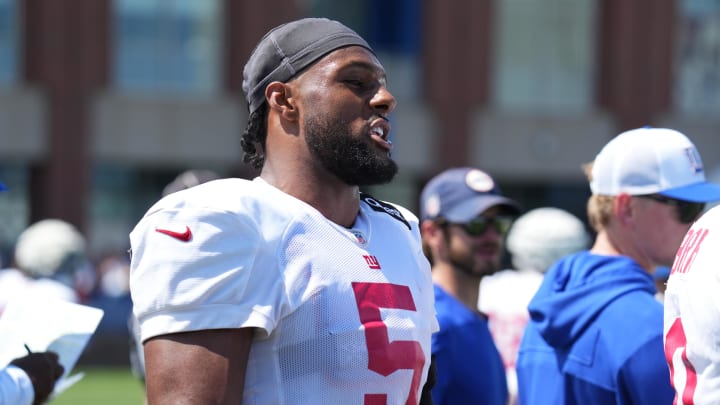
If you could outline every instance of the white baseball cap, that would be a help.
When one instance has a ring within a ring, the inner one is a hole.
[[[594,160],[590,185],[593,194],[613,196],[622,193],[633,195],[659,194],[671,198],[693,202],[706,202],[720,200],[720,185],[707,182],[701,158],[695,146],[684,134],[672,129],[646,127],[623,132],[606,144]]]

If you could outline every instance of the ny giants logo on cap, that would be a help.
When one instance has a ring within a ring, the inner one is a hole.
[[[436,194],[432,194],[427,200],[425,204],[426,204],[426,212],[428,216],[434,217],[438,215],[440,211],[441,207],[441,203],[440,196]]]
[[[700,173],[704,170],[702,162],[699,153],[696,148],[692,147],[687,147],[684,151],[690,163],[691,168],[693,169],[694,173]]]
[[[480,170],[475,169],[468,172],[465,178],[466,185],[472,190],[479,192],[488,192],[494,188],[495,184],[492,178],[486,173]]]

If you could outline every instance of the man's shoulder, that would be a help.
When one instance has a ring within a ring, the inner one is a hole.
[[[252,233],[281,233],[284,228],[302,209],[302,205],[294,203],[292,198],[283,198],[283,194],[262,182],[234,179],[216,180],[168,195],[153,205],[146,213],[131,234],[144,234],[158,227],[183,232],[186,225],[193,229],[192,234],[197,240],[201,233],[196,229],[206,229],[209,236],[219,229],[225,232],[241,232],[246,239]]]
[[[204,183],[199,185],[174,194],[179,198],[189,201],[201,201],[210,204],[214,204],[221,205],[225,203],[231,203],[234,198],[260,198],[266,191],[267,185],[261,182],[238,178],[225,178]]]
[[[470,310],[456,298],[446,291],[437,285],[434,285],[435,305],[437,318],[441,325],[441,329],[458,328],[462,329],[468,325],[487,322],[480,314]]]
[[[609,365],[613,365],[618,368],[637,353],[644,350],[654,351],[662,356],[662,343],[663,321],[662,304],[655,300],[653,296],[643,291],[635,291],[618,297],[610,303],[595,321],[589,325],[588,329],[574,345],[573,350],[577,358],[585,357],[597,359],[606,358]]]
[[[246,212],[251,215],[257,212],[272,211],[284,212],[290,209],[290,199],[284,198],[285,194],[268,185],[262,181],[237,178],[225,178],[204,183],[166,196],[160,200],[149,210],[148,215],[160,210],[210,211],[240,214]]]

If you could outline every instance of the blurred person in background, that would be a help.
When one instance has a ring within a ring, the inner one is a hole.
[[[17,297],[39,297],[47,299],[56,299],[76,303],[82,300],[85,292],[90,290],[85,286],[94,284],[94,280],[88,283],[88,279],[94,279],[94,271],[86,255],[86,242],[84,237],[73,225],[58,219],[45,219],[30,225],[18,237],[14,252],[14,266],[0,271],[0,313],[8,302]]]
[[[517,364],[519,399],[520,404],[640,404],[655,405],[672,404],[674,394],[663,352],[663,305],[655,298],[656,290],[652,274],[657,266],[671,266],[684,235],[703,210],[706,202],[720,199],[720,186],[706,182],[700,156],[695,146],[684,134],[670,129],[646,127],[623,132],[607,143],[586,170],[592,194],[588,202],[588,219],[597,234],[592,248],[563,258],[548,270],[538,291],[528,306],[531,317],[521,342]]]
[[[567,211],[553,207],[541,207],[529,211],[520,216],[513,224],[507,236],[506,245],[513,267],[483,278],[480,285],[479,306],[480,311],[488,316],[490,330],[503,360],[506,369],[510,404],[517,404],[517,380],[515,365],[521,338],[529,317],[527,306],[541,284],[544,274],[550,266],[562,257],[587,248],[590,241],[590,237],[582,221]]]
[[[191,169],[182,172],[175,177],[171,182],[164,187],[162,194],[163,197],[175,192],[187,189],[206,182],[219,179],[222,177],[214,171],[206,169]]]
[[[56,382],[64,374],[64,367],[60,364],[57,353],[51,352],[36,352],[12,360],[7,366],[0,368],[0,405],[39,405],[45,402],[53,390]],[[22,274],[17,274],[10,270],[0,270],[0,289],[10,288],[18,283],[7,276],[14,279],[18,277],[23,278]],[[0,182],[0,192],[5,192],[8,188]],[[0,301],[7,296],[0,295]]]
[[[128,323],[132,310],[132,303],[129,291],[129,259],[125,250],[109,250],[101,254],[93,260],[93,267],[96,272],[97,282],[88,297],[84,300],[84,304],[103,310],[104,314],[84,353],[83,357],[94,364],[125,364],[129,361],[127,355],[128,343],[131,338]]]
[[[488,328],[487,316],[477,311],[480,280],[500,270],[505,234],[521,210],[516,202],[502,195],[499,188],[490,175],[476,168],[465,167],[449,169],[432,178],[425,186],[421,194],[421,227],[424,249],[432,264],[436,311],[441,330],[432,337],[432,353],[437,369],[437,380],[431,394],[436,405],[465,404],[505,405],[508,397],[504,367]]]

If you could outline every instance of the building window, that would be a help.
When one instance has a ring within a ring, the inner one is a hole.
[[[525,109],[560,111],[577,110],[582,111],[591,109],[593,102],[595,31],[597,13],[595,0],[548,0],[540,2],[531,2],[524,0],[503,0],[496,3],[494,56],[493,103],[500,109]]]
[[[208,93],[217,91],[221,83],[221,0],[114,0],[115,34],[114,82],[116,87],[126,91],[178,92],[183,93]]]
[[[0,237],[0,268],[7,267],[12,257],[14,245],[18,236],[29,225],[28,220],[30,216],[29,208],[30,206],[28,185],[29,183],[29,170],[26,166],[19,164],[5,164],[0,165],[0,182],[7,186],[8,191],[0,193]]]
[[[19,36],[18,31],[19,30],[18,23],[19,20],[16,0],[0,0],[0,84],[13,82],[17,79],[18,59],[18,40]]]
[[[720,0],[684,0],[679,3],[679,18],[676,54],[675,96],[676,110],[685,114],[696,115],[710,115],[715,116],[720,109]]]
[[[420,31],[422,3],[415,0],[345,0],[341,2],[334,0],[305,0],[301,4],[304,8],[305,15],[326,17],[337,20],[351,28],[368,41],[387,71],[390,91],[398,98],[410,100],[419,98]]]

